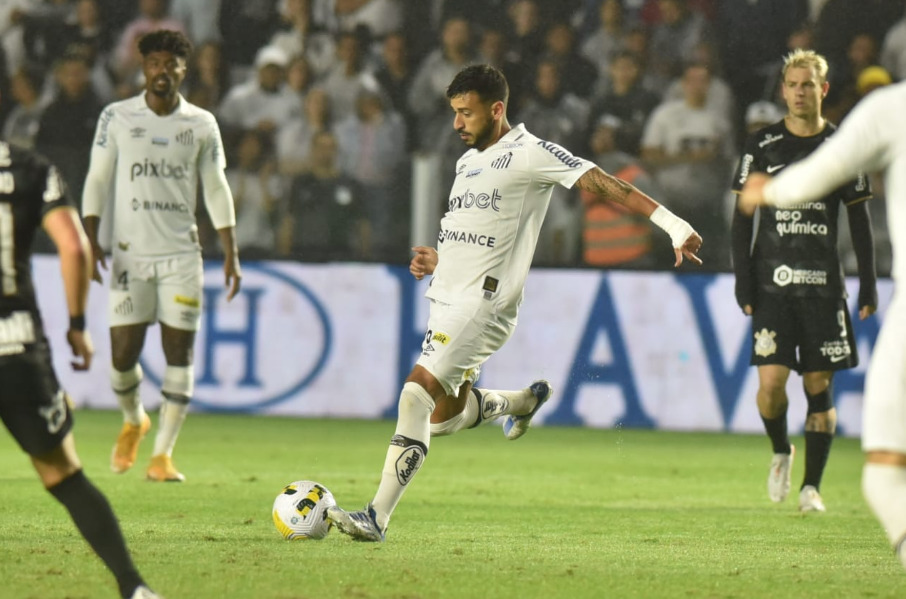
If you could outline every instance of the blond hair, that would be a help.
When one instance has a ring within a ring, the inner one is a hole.
[[[799,48],[792,51],[784,57],[784,65],[782,70],[782,74],[784,78],[790,68],[813,68],[818,77],[822,83],[826,81],[828,66],[827,60],[821,55],[812,50],[806,50]]]

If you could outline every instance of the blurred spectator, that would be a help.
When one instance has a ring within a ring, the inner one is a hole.
[[[221,44],[215,41],[209,41],[203,43],[195,49],[190,59],[192,64],[187,70],[187,75],[184,82],[185,96],[189,102],[215,113],[220,104],[230,87],[230,70],[224,59]]]
[[[520,121],[531,124],[533,134],[546,141],[566,147],[578,147],[585,142],[585,132],[587,128],[589,109],[587,102],[563,89],[560,73],[555,62],[545,58],[536,66],[534,86],[517,116]],[[554,190],[535,253],[535,264],[548,266],[575,264],[578,260],[580,229],[580,212],[575,191],[557,186]]]
[[[569,148],[580,147],[584,144],[589,115],[589,106],[587,102],[563,88],[563,80],[557,63],[544,57],[538,64],[535,70],[534,85],[517,117],[519,121],[531,124],[533,133],[541,139]]]
[[[265,46],[259,50],[255,58],[256,76],[245,82],[231,88],[221,104],[218,114],[225,136],[235,140],[237,131],[255,129],[270,134],[288,122],[291,118],[299,113],[299,98],[285,85],[285,71],[289,59],[282,50],[272,46]]]
[[[880,61],[881,65],[888,71],[895,81],[899,81],[906,80],[906,15],[901,14],[896,23],[887,33],[883,40]]]
[[[706,109],[707,92],[710,82],[710,73],[705,65],[693,64],[686,67],[683,77],[684,99],[665,101],[653,112],[643,134],[642,143],[642,157],[653,171],[656,181],[663,191],[664,204],[679,215],[695,221],[696,228],[706,241],[708,250],[703,255],[707,268],[726,269],[729,265],[729,224],[723,215],[723,200],[730,178],[730,158],[734,150],[731,124],[719,114]]]
[[[411,65],[406,38],[401,33],[391,33],[385,37],[382,47],[382,60],[375,74],[375,78],[388,99],[390,108],[400,114],[406,123],[412,124],[413,118],[407,102],[408,95],[414,78],[414,72]],[[410,152],[415,146],[416,142],[414,127],[407,126],[407,138],[406,147]]]
[[[271,255],[275,249],[275,212],[279,199],[283,197],[282,179],[276,172],[273,156],[269,149],[271,145],[268,137],[257,131],[247,131],[241,137],[238,144],[235,165],[226,169],[225,174],[234,198],[236,214],[236,226],[235,233],[238,247],[245,259],[255,259]]]
[[[416,119],[416,128],[419,133],[418,148],[423,151],[432,152],[449,152],[456,155],[453,162],[462,154],[461,142],[451,127],[452,120],[450,106],[445,93],[448,84],[462,68],[474,62],[475,58],[470,45],[470,24],[465,18],[453,17],[444,22],[441,38],[441,47],[434,50],[423,59],[417,70],[409,93],[408,104]]]
[[[509,20],[505,8],[510,0],[431,0],[425,1],[418,0],[405,2],[403,30],[409,41],[412,56],[425,56],[436,47],[436,41],[440,36],[446,22],[453,17],[465,18],[479,30],[490,28],[504,31],[509,29]]]
[[[221,37],[219,25],[220,21],[221,0],[170,0],[169,15],[181,23],[193,44],[197,46],[210,42],[221,42]]]
[[[278,166],[280,173],[286,176],[295,176],[309,169],[309,155],[314,135],[319,132],[329,130],[331,123],[327,93],[322,89],[315,86],[303,99],[303,110],[301,114],[293,118],[278,130],[276,138]]]
[[[315,80],[315,76],[307,59],[302,55],[297,55],[291,59],[288,66],[286,75],[288,88],[301,99],[306,95],[311,88]]]
[[[336,46],[333,35],[326,31],[317,29],[313,24],[311,4],[312,0],[284,0],[281,9],[281,19],[287,25],[275,33],[271,39],[270,45],[278,47],[290,57],[304,56],[316,78],[323,76],[337,63]]]
[[[539,6],[536,0],[514,0],[507,9],[508,16],[511,22],[510,48],[520,62],[532,71],[537,60],[544,49],[544,32],[539,14]]]
[[[509,50],[509,41],[503,30],[493,27],[483,27],[479,47],[479,61],[494,66],[503,72],[509,85],[510,94],[508,109],[514,113],[518,113],[524,99],[526,86],[532,84],[529,80],[529,72],[526,65],[518,61],[518,57]]]
[[[223,39],[228,42],[223,46],[224,56],[228,64],[237,69],[237,80],[246,66],[252,65],[257,51],[266,45],[280,26],[280,14],[277,8],[279,0],[221,0],[220,21],[220,31]]]
[[[403,24],[403,7],[400,0],[315,0],[316,23],[323,24],[330,32],[350,32],[360,27],[366,27],[373,38],[381,39],[386,35],[400,29]]]
[[[380,86],[372,73],[365,68],[363,50],[366,44],[362,40],[363,31],[339,33],[337,41],[337,55],[338,61],[323,79],[321,85],[327,93],[330,100],[332,114],[335,120],[339,121],[355,113],[356,98],[364,90],[378,90]]]
[[[46,0],[38,2],[34,2],[18,15],[18,21],[23,27],[23,44],[25,51],[25,59],[31,63],[46,67],[65,50],[66,46],[62,45],[61,34],[65,23],[74,13],[74,5],[68,0]]]
[[[91,83],[89,65],[85,56],[77,52],[69,52],[59,59],[54,68],[54,75],[58,89],[57,94],[42,114],[35,143],[36,149],[59,168],[74,198],[81,199],[84,180],[88,170],[91,147],[98,118],[103,108],[103,104],[94,91]]]
[[[4,73],[14,73],[25,63],[26,59],[23,18],[30,10],[39,4],[37,0],[3,0],[0,4],[0,46],[2,46],[5,60]]]
[[[53,61],[60,56],[69,48],[74,45],[89,49],[94,63],[100,63],[105,69],[113,46],[113,32],[102,18],[98,0],[77,0],[74,10],[67,19],[59,36],[57,49],[49,49],[48,53]]]
[[[313,137],[311,151],[311,170],[293,179],[282,214],[278,240],[280,254],[306,261],[345,260],[363,260],[368,257],[370,249],[370,235],[368,222],[365,215],[360,186],[355,180],[341,172],[337,162],[338,152],[337,140],[330,131],[320,131]]]
[[[718,9],[716,25],[714,29],[720,55],[732,66],[724,73],[740,106],[745,106],[761,97],[764,86],[763,68],[768,64],[774,65],[777,58],[784,54],[788,38],[793,29],[808,20],[808,0],[722,0],[717,3]]]
[[[598,5],[599,25],[585,40],[581,45],[581,54],[593,63],[598,68],[599,85],[608,79],[611,60],[616,52],[623,48],[625,33],[625,18],[622,0],[600,0]]]
[[[760,100],[750,104],[746,109],[745,118],[746,133],[750,134],[770,125],[772,125],[784,118],[785,113],[776,103],[764,100]]]
[[[869,35],[879,42],[884,39],[888,31],[904,15],[904,3],[900,0],[827,0],[820,13],[815,25],[815,49],[826,57],[831,64],[845,64],[847,48],[857,34],[864,33]]]
[[[407,220],[401,217],[408,212],[408,199],[407,186],[401,184],[401,171],[407,164],[406,146],[406,124],[397,112],[387,110],[380,92],[364,90],[357,97],[355,113],[336,124],[335,131],[339,147],[339,168],[360,183],[365,213],[371,226],[372,244],[372,253],[378,260],[406,261],[408,246],[407,239],[408,229]]]
[[[701,14],[690,11],[687,5],[687,0],[658,0],[657,4],[660,12],[661,20],[654,28],[651,38],[649,53],[649,70],[657,83],[656,91],[663,93],[668,85],[673,79],[682,75],[682,66],[695,59],[694,50],[701,42],[709,40],[707,23]]]
[[[611,114],[619,119],[620,125],[615,135],[618,149],[638,157],[643,129],[649,116],[660,101],[658,95],[644,87],[640,80],[640,70],[637,55],[627,50],[622,50],[614,54],[611,59],[608,78],[610,82],[609,90],[593,104],[592,115],[593,122],[597,122],[603,114]]]
[[[878,88],[892,84],[893,80],[889,73],[882,67],[878,66],[868,66],[859,73],[856,79],[856,91],[858,95],[857,101],[867,95],[872,91]]]
[[[628,212],[618,204],[600,201],[599,195],[581,192],[580,196],[584,208],[583,229],[583,264],[599,267],[652,268],[656,262],[652,258],[652,228],[650,220],[635,213]],[[661,193],[650,174],[646,172],[637,159],[619,150],[617,144],[617,135],[622,127],[621,119],[613,115],[603,114],[591,133],[589,144],[592,160],[605,171],[630,183],[651,197],[660,198]]]
[[[729,85],[720,75],[720,70],[714,46],[708,42],[700,42],[693,50],[693,57],[691,62],[705,65],[711,74],[709,86],[707,91],[706,108],[713,111],[722,116],[732,123],[736,123],[736,111],[733,93]],[[684,98],[682,78],[677,78],[670,85],[664,95],[664,100],[676,100]]]
[[[546,59],[554,62],[561,77],[562,86],[565,91],[585,99],[589,98],[595,86],[598,74],[598,68],[590,61],[579,53],[576,48],[574,31],[567,22],[556,22],[548,27],[545,37],[545,50],[542,56]]]
[[[40,92],[44,79],[43,72],[35,67],[23,66],[11,77],[11,95],[15,104],[3,124],[1,139],[11,144],[30,149],[35,146],[35,138],[38,133],[43,106],[40,102]]]
[[[823,113],[826,119],[833,123],[840,123],[848,112],[853,108],[860,98],[857,86],[857,79],[864,70],[878,64],[879,58],[879,42],[866,33],[855,34],[847,48],[846,61],[829,71],[830,86],[823,103]]]
[[[113,68],[118,80],[133,87],[129,94],[139,87],[137,78],[141,76],[141,70],[142,58],[138,50],[137,43],[140,37],[149,32],[161,29],[176,30],[185,33],[185,29],[181,22],[168,16],[168,0],[138,0],[139,15],[126,26],[121,35],[113,54]]]
[[[765,63],[759,70],[759,74],[764,81],[764,89],[760,98],[785,106],[785,102],[782,97],[781,91],[783,66],[783,57],[789,52],[797,49],[814,50],[814,34],[812,26],[808,23],[803,23],[791,31],[787,39],[787,51],[777,55],[770,61]]]

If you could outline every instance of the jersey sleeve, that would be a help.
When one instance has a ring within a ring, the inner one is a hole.
[[[582,175],[595,166],[594,163],[583,158],[575,156],[559,145],[548,141],[539,140],[537,144],[529,154],[531,163],[530,168],[539,182],[550,185],[557,184],[570,189]]]
[[[117,157],[115,110],[109,105],[102,113],[99,118],[91,151],[89,168],[83,188],[82,205],[83,216],[93,216],[100,217],[105,205],[114,173]]]
[[[843,186],[840,191],[842,200],[845,205],[849,206],[872,198],[872,193],[868,176],[861,171],[854,180],[850,181]]]
[[[732,192],[737,194],[740,193],[750,173],[762,170],[758,144],[757,140],[760,135],[760,131],[748,136],[744,146],[743,153],[740,158],[733,176],[731,187]]]
[[[880,170],[889,160],[895,128],[885,127],[884,118],[892,110],[900,110],[901,107],[890,105],[898,97],[889,93],[893,89],[889,88],[875,91],[858,104],[843,122],[837,132],[821,145],[807,158],[786,168],[764,187],[765,198],[772,204],[782,206],[800,203],[829,193],[860,173]]]
[[[214,117],[210,114],[207,134],[204,138],[200,151],[198,162],[198,168],[204,192],[204,199],[208,214],[215,229],[219,230],[235,226],[236,220],[233,197],[224,172],[226,164],[220,132]]]

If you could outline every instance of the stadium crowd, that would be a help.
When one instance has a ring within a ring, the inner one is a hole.
[[[229,153],[227,176],[236,201],[238,245],[244,258],[286,257],[304,261],[353,260],[408,263],[413,156],[439,156],[442,177],[452,179],[455,160],[466,150],[452,128],[452,114],[443,91],[456,72],[468,64],[485,61],[502,69],[511,84],[510,121],[526,123],[536,135],[569,148],[640,188],[692,223],[706,239],[702,254],[707,269],[729,270],[730,179],[746,133],[781,119],[786,110],[778,91],[783,54],[794,48],[812,48],[829,58],[830,91],[823,108],[829,120],[838,124],[859,99],[877,87],[906,78],[906,2],[883,0],[270,0],[7,0],[0,4],[0,93],[8,99],[0,116],[3,139],[41,151],[59,166],[76,197],[80,197],[97,119],[105,104],[140,93],[143,81],[135,40],[148,31],[163,28],[183,30],[196,45],[182,93],[191,102],[216,114]],[[535,264],[555,266],[669,267],[647,220],[594,204],[574,190],[556,189],[542,235]],[[873,176],[872,215],[877,225],[879,274],[888,274],[890,266],[880,177]],[[206,253],[217,254],[216,234],[203,235]]]

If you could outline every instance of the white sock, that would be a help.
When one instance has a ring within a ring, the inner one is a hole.
[[[176,401],[165,397],[160,407],[158,431],[156,435],[152,456],[166,455],[171,456],[174,447],[188,410],[188,400],[182,401]]]
[[[136,425],[141,424],[146,414],[141,401],[139,391],[143,375],[140,365],[136,364],[132,369],[125,371],[119,371],[111,366],[110,375],[111,385],[122,411],[124,422]]]
[[[378,525],[385,530],[391,516],[407,487],[423,463],[428,451],[430,436],[430,417],[436,404],[427,390],[415,383],[409,382],[404,385],[399,402],[399,412],[397,426],[386,455],[380,484],[372,503]]]
[[[463,412],[443,422],[431,424],[431,436],[443,436],[450,435],[466,428],[473,428],[488,422],[492,422],[502,415],[511,414],[526,414],[534,407],[534,403],[526,400],[533,397],[530,391],[526,389],[516,391],[500,390],[489,390],[472,388],[465,402]]]
[[[891,465],[871,463],[866,463],[863,469],[862,487],[864,496],[883,527],[902,564],[906,567],[906,519],[906,467]]]

